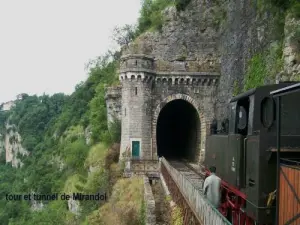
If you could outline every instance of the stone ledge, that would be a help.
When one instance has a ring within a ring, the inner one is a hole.
[[[105,100],[110,99],[112,99],[121,98],[122,94],[122,86],[116,86],[114,87],[107,87],[105,91]]]
[[[150,74],[148,75],[156,75],[157,77],[164,76],[189,76],[193,77],[204,76],[213,76],[220,77],[221,74],[218,72],[209,72],[211,71],[203,72],[196,72],[178,71],[169,71],[171,72],[165,71],[158,71],[150,69],[146,69],[146,68],[141,67],[139,68],[130,68],[120,69],[116,72],[118,72],[118,74],[130,72],[145,72]]]
[[[164,76],[164,75],[168,76],[172,75],[185,76],[220,76],[220,73],[216,72],[196,72],[176,71],[168,72],[158,71],[155,73],[159,76]]]
[[[132,67],[134,68],[128,68],[120,69],[116,72],[119,74],[129,72],[143,72],[151,74],[154,74],[152,75],[156,74],[156,71],[151,69],[147,69],[142,67],[134,67],[136,68]]]
[[[213,85],[214,87],[218,82],[221,74],[214,72],[157,72],[150,70],[134,68],[133,70],[127,69],[121,72],[118,79],[122,82],[126,81],[131,81],[140,80],[148,82],[152,82],[153,81],[158,84],[179,85],[200,86],[209,86]],[[128,72],[125,71],[128,70]]]
[[[156,58],[150,55],[144,54],[125,54],[127,55],[122,55],[121,58],[122,60],[127,59],[143,58],[144,59],[153,60]]]
[[[144,199],[146,207],[146,225],[155,225],[156,223],[155,206],[155,202],[151,187],[149,181],[148,177],[144,176]]]

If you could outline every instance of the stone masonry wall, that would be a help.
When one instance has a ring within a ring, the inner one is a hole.
[[[134,125],[130,129],[128,124],[135,123],[137,127],[143,124],[147,127],[142,129],[142,136],[147,142],[142,151],[145,157],[152,159],[157,157],[156,144],[156,122],[157,118],[156,111],[165,100],[176,94],[182,94],[187,96],[194,101],[200,118],[199,139],[199,150],[205,149],[205,137],[210,124],[215,114],[215,105],[216,85],[211,78],[219,75],[220,63],[217,47],[217,42],[219,34],[220,22],[219,16],[223,13],[217,2],[202,0],[193,0],[185,12],[178,13],[174,7],[170,7],[163,11],[165,22],[161,32],[146,32],[139,37],[122,52],[124,56],[137,54],[140,55],[144,54],[154,57],[153,63],[140,57],[136,59],[132,57],[125,60],[121,61],[120,70],[127,74],[132,73],[138,74],[140,69],[142,69],[149,74],[153,74],[156,78],[152,85],[151,94],[150,98],[145,97],[150,93],[150,89],[146,89],[144,102],[147,106],[147,110],[143,115],[142,121],[139,116],[124,116],[122,123],[122,137],[121,152],[129,146],[132,135],[128,134],[132,128],[136,129]],[[141,98],[128,100],[129,94],[124,88],[122,94],[122,114],[127,106],[132,108],[136,104],[140,105]],[[128,81],[124,79],[122,83],[125,88],[130,89]],[[150,151],[144,151],[146,146],[150,146]],[[147,130],[150,122],[152,130]],[[133,75],[127,75],[129,80]],[[147,111],[151,108],[151,112]]]
[[[187,101],[195,108],[199,116],[200,124],[197,137],[198,141],[196,154],[198,160],[203,161],[203,153],[199,156],[200,150],[204,151],[205,147],[205,137],[208,132],[209,126],[214,117],[215,107],[215,102],[214,98],[219,77],[219,74],[215,72],[188,72],[185,64],[179,68],[181,72],[163,72],[155,70],[157,64],[152,58],[142,54],[128,54],[121,57],[120,72],[120,80],[122,84],[122,129],[120,157],[122,157],[125,151],[131,149],[131,141],[135,140],[141,142],[141,159],[157,159],[156,132],[157,121],[160,111],[164,105],[173,100],[180,99]]]
[[[125,151],[131,149],[131,141],[135,140],[141,142],[141,159],[157,159],[156,132],[157,121],[160,111],[164,105],[173,100],[180,99],[187,101],[195,108],[199,116],[200,124],[197,137],[198,141],[196,155],[198,160],[203,161],[203,152],[205,148],[205,137],[208,132],[209,126],[214,117],[215,107],[215,102],[214,98],[219,77],[219,74],[215,72],[189,72],[185,70],[185,67],[181,68],[182,72],[163,72],[153,70],[155,63],[151,64],[151,58],[141,54],[124,55],[121,60],[120,79],[122,86],[122,127],[121,150],[121,158]],[[202,151],[200,159],[199,157],[200,149]]]
[[[151,88],[149,87],[150,83],[145,83],[140,80],[128,80],[122,82],[123,86],[122,91],[122,112],[124,113],[122,117],[121,154],[127,149],[125,148],[130,148],[130,140],[136,139],[141,142],[141,153],[140,157],[145,158],[149,157],[151,150],[151,136],[150,138],[151,130],[151,101],[149,101],[151,98]]]
[[[206,135],[209,131],[210,125],[214,117],[215,107],[215,102],[214,97],[216,94],[216,85],[189,85],[185,83],[181,84],[167,84],[156,82],[156,86],[153,90],[153,106],[152,110],[153,118],[152,128],[153,148],[153,153],[155,157],[157,156],[156,141],[156,129],[157,117],[162,107],[170,101],[178,99],[182,99],[192,104],[199,114],[200,126],[198,129],[198,142],[197,155],[198,161],[202,161],[204,156],[203,152],[205,148],[205,139]]]
[[[176,76],[180,79],[192,74],[202,72],[207,74],[211,73],[215,73],[219,74],[220,68],[220,55],[218,49],[218,41],[223,23],[222,18],[224,11],[218,1],[196,0],[192,0],[185,11],[181,12],[177,12],[175,7],[168,7],[163,11],[164,24],[161,32],[146,32],[139,37],[125,49],[123,49],[123,54],[146,54],[155,57],[154,64],[154,69],[158,75],[164,77],[169,83],[169,78],[172,78],[172,85],[160,84],[157,81],[153,90],[153,103],[152,115],[158,104],[170,95],[177,93],[185,94],[196,100],[202,107],[200,111],[203,117],[207,117],[207,121],[211,121],[213,116],[215,116],[215,99],[213,99],[217,94],[215,89],[206,85],[201,85],[197,87],[193,85],[175,85],[174,79],[174,72],[178,75],[182,75],[182,77]],[[201,134],[201,142],[199,148],[204,149],[204,138]],[[152,144],[154,148],[156,144],[154,134],[152,134],[154,140]],[[153,124],[152,129],[156,129]]]
[[[120,76],[119,76],[122,86],[122,125],[121,142],[120,157],[123,157],[124,152],[130,151],[131,147],[131,141],[140,141],[140,159],[151,159],[151,113],[152,105],[151,103],[153,76],[151,75],[153,67],[153,58],[145,55],[124,55],[121,57],[120,70]]]

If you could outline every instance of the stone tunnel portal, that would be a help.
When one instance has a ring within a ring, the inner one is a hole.
[[[194,106],[188,102],[179,98],[178,100],[174,100],[166,104],[162,109],[158,117],[156,132],[157,136],[157,152],[159,157],[163,156],[168,159],[178,160],[185,159],[189,161],[196,161],[197,151],[198,142],[200,137],[199,130],[200,132],[200,121],[198,113]]]

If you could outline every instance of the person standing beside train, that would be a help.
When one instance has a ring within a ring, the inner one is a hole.
[[[216,167],[212,166],[210,169],[211,174],[205,179],[203,187],[204,193],[204,195],[214,207],[218,208],[220,203],[220,191],[221,179],[215,174],[216,172]]]

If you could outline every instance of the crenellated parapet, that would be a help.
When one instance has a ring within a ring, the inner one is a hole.
[[[124,72],[119,74],[119,79],[121,82],[125,80],[138,81],[142,81],[146,83],[150,82],[155,80],[155,76],[156,77],[154,73],[136,72]]]
[[[119,80],[122,81],[128,80],[135,81],[142,81],[147,83],[155,80],[154,59],[154,57],[149,56],[142,54],[134,54],[130,55],[125,55],[121,57],[120,67],[119,74]]]
[[[156,84],[173,85],[179,85],[200,86],[216,86],[220,76],[218,73],[208,72],[174,72],[168,73],[158,72],[156,73],[155,82]]]
[[[142,81],[146,83],[153,82],[158,85],[186,85],[195,87],[196,86],[216,86],[218,82],[220,74],[215,72],[188,72],[184,71],[170,72],[166,72],[156,71],[155,68],[156,68],[154,59],[153,57],[141,54],[134,54],[130,55],[126,55],[121,57],[121,61],[120,65],[119,76],[120,81]]]
[[[120,73],[129,72],[127,71],[136,72],[150,72],[150,73],[154,71],[154,66],[155,68],[154,61],[154,57],[142,54],[132,54],[128,55],[125,55],[121,57],[120,66]]]

